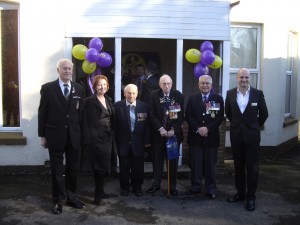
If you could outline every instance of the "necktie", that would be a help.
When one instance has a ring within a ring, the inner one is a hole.
[[[130,107],[130,118],[131,128],[131,132],[133,132],[135,124],[135,106],[133,105],[128,106]]]
[[[208,100],[206,95],[204,95],[203,98],[203,102],[204,104],[209,102],[208,101]]]
[[[165,101],[163,105],[163,113],[164,111],[163,120],[163,125],[165,129],[167,129],[168,113],[169,106],[170,102],[169,104],[169,99],[168,95],[165,95],[164,97]]]
[[[67,98],[69,94],[68,84],[64,84],[64,95],[66,99],[67,99]]]

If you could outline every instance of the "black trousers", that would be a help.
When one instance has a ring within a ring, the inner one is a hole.
[[[255,193],[257,189],[258,184],[259,170],[259,143],[250,144],[240,143],[239,144],[233,143],[231,146],[233,154],[234,159],[235,173],[235,182],[236,188],[239,194],[244,195],[246,194],[246,198],[250,200],[255,199]]]
[[[205,180],[205,185],[207,193],[209,193],[214,194],[216,189],[216,175],[215,168],[216,168],[218,148],[217,147],[213,148],[209,148],[202,146],[199,146],[195,147],[189,147],[189,158],[191,170],[191,190],[195,192],[199,192],[201,191],[202,179],[204,174]]]
[[[160,188],[163,174],[164,162],[168,163],[167,159],[166,144],[166,138],[162,137],[157,137],[154,141],[156,142],[154,148],[155,152],[154,171],[154,179],[153,186],[157,188]],[[177,176],[178,162],[178,158],[170,160],[169,159],[169,164],[170,184],[170,189],[174,191],[175,189],[176,191]]]
[[[134,190],[141,190],[142,184],[143,184],[144,166],[144,157],[142,156],[135,156],[131,154],[127,156],[121,156],[119,157],[120,181],[120,189],[129,191],[131,186]]]
[[[62,203],[65,199],[65,191],[67,195],[67,199],[72,201],[77,199],[76,190],[77,192],[77,176],[79,169],[79,165],[80,149],[75,149],[73,148],[69,137],[64,149],[49,149],[50,162],[51,166],[52,186],[52,198],[54,204],[58,203]],[[64,155],[65,157],[65,167],[64,164]]]

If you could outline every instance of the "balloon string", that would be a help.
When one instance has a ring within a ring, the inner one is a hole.
[[[89,86],[92,93],[94,94],[94,90],[92,86],[92,83],[94,79],[94,73],[90,75],[89,74],[88,80]]]

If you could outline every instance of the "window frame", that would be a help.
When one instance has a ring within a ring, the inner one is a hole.
[[[19,126],[17,127],[11,127],[3,126],[4,124],[3,111],[3,91],[2,86],[4,85],[0,85],[0,100],[1,98],[0,105],[0,133],[15,132],[21,132],[22,130],[22,120],[21,99],[21,95],[20,80],[21,82],[20,75],[20,70],[19,55],[18,57],[17,63],[18,65],[18,74],[19,86],[18,84],[19,92]],[[0,7],[1,11],[8,10],[15,10],[17,11],[18,19],[18,44],[17,49],[18,47],[18,52],[20,52],[19,39],[20,41],[20,25],[19,27],[20,21],[20,14],[19,5],[18,3],[0,2]],[[0,55],[1,64],[0,62],[0,78],[1,82],[3,82],[2,65],[2,59]],[[1,47],[1,43],[0,46],[0,51],[2,51]],[[1,37],[1,32],[0,35]]]
[[[230,27],[230,29],[235,28],[248,28],[248,29],[252,28],[257,29],[257,42],[256,51],[257,53],[256,68],[246,68],[249,70],[250,74],[257,74],[257,83],[255,88],[260,88],[261,66],[261,52],[262,34],[262,27],[260,24],[256,24],[238,23],[232,23]],[[230,67],[229,72],[229,77],[231,73],[237,73],[240,68],[234,68]],[[231,45],[230,47],[230,53],[231,51]],[[229,81],[230,82],[230,78]],[[230,83],[229,84],[230,87]]]

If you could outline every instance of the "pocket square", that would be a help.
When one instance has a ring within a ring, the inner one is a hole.
[[[257,105],[256,101],[255,103],[251,103],[251,106],[257,106]]]

